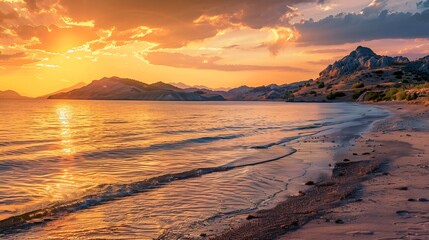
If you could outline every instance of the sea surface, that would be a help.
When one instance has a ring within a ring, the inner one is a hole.
[[[265,203],[278,194],[289,190],[288,185],[295,180],[305,177],[309,169],[320,169],[332,160],[333,149],[312,158],[300,159],[300,152],[310,151],[315,145],[295,145],[318,134],[341,132],[343,128],[356,126],[363,131],[375,120],[387,116],[388,112],[370,106],[341,103],[337,104],[265,102],[156,102],[134,101],[74,101],[58,100],[10,101],[0,100],[0,230],[1,239],[153,239],[165,233],[186,234],[200,224],[252,210]]]

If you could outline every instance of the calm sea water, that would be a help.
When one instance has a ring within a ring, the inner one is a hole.
[[[375,117],[385,116],[387,112],[373,108],[348,104],[311,104],[259,102],[152,102],[130,101],[2,101],[0,107],[0,204],[0,237],[14,239],[110,239],[152,239],[167,231],[185,233],[195,225],[208,219],[227,216],[252,209],[286,189],[290,181],[304,175],[311,164],[311,160],[298,158],[295,152],[306,150],[294,148],[294,143],[324,131],[330,131]]]

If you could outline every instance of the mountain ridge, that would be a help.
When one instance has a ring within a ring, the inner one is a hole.
[[[125,78],[115,77],[105,77],[98,80],[94,80],[89,84],[81,88],[77,89],[71,91],[50,96],[49,99],[70,99],[93,100],[145,100],[168,101],[221,101],[225,99],[222,96],[214,94],[208,94],[204,92],[187,92],[175,87],[172,85],[160,82],[152,84],[147,84],[133,79]]]
[[[383,56],[376,54],[369,48],[359,46],[348,55],[330,65],[322,71],[317,79],[296,91],[288,101],[317,102],[346,101],[369,101],[414,99],[427,97],[427,91],[410,91],[414,88],[419,88],[427,89],[425,82],[429,82],[429,56],[424,57],[411,62],[408,58],[400,56],[395,57]]]
[[[101,78],[86,85],[73,86],[68,89],[62,89],[50,95],[48,99],[86,99],[109,100],[148,100],[171,101],[219,101],[223,100],[236,101],[313,101],[319,102],[330,101],[354,101],[365,92],[373,91],[382,92],[391,87],[405,87],[415,84],[419,84],[425,81],[429,81],[429,55],[411,62],[407,57],[398,56],[394,57],[378,55],[370,48],[359,46],[357,48],[339,60],[331,64],[321,71],[318,78],[282,85],[272,84],[255,87],[242,86],[224,91],[208,88],[202,85],[192,86],[181,83],[170,83],[158,82],[150,84],[132,79],[114,76]]]
[[[359,46],[348,55],[330,65],[319,74],[320,78],[334,77],[338,77],[355,72],[361,70],[371,70],[385,67],[390,66],[393,64],[406,64],[410,62],[408,58],[400,56],[394,57],[384,56],[378,55],[372,51],[372,49],[365,47]]]
[[[3,90],[5,91],[0,91],[0,99],[9,100],[20,100],[31,99],[31,98],[24,96],[21,95],[15,91],[11,90]]]

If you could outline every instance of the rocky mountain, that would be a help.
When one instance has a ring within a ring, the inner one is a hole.
[[[408,65],[410,69],[411,70],[412,70],[424,73],[429,74],[429,56],[425,56],[427,57],[424,57],[412,62]]]
[[[320,77],[314,81],[305,85],[298,90],[293,92],[293,96],[288,100],[308,102],[319,101],[353,101],[360,100],[364,101],[402,99],[411,99],[421,97],[406,89],[417,87],[425,88],[425,83],[429,81],[429,56],[414,61],[410,61],[404,57],[396,57],[382,56],[378,55],[368,48],[364,47],[359,47],[347,56],[329,66],[320,73]],[[418,91],[420,93],[426,91]]]
[[[0,99],[9,100],[19,100],[30,99],[30,98],[23,96],[22,96],[16,92],[11,90],[6,90],[4,91],[0,91]]]
[[[38,97],[38,99],[47,99],[51,96],[62,93],[68,92],[82,87],[86,86],[86,83],[82,82],[80,82],[70,87],[59,90],[52,93],[48,94]]]
[[[397,57],[381,56],[376,54],[369,48],[359,46],[356,50],[352,51],[349,55],[329,66],[319,74],[321,78],[328,78],[339,77],[356,72],[362,70],[370,70],[387,67],[396,64],[406,64],[410,62],[408,58],[402,57]]]
[[[160,82],[152,84],[147,84],[136,80],[116,77],[112,77],[110,78],[103,78],[99,80],[95,80],[85,86],[68,92],[56,94],[49,97],[49,99],[77,99],[100,100],[147,100],[170,101],[221,101],[225,99],[222,96],[217,94],[212,94],[201,91],[193,92],[187,92],[174,86]]]

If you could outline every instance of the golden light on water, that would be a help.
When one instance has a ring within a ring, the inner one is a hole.
[[[73,134],[72,134],[70,121],[72,117],[72,111],[70,107],[68,106],[61,106],[57,108],[58,121],[60,122],[61,129],[60,127],[60,134],[63,156],[71,156],[75,154],[76,152],[75,146],[73,144]]]
[[[56,183],[51,183],[46,186],[46,190],[52,201],[53,200],[60,200],[65,198],[68,194],[72,194],[77,189],[78,185],[75,180],[74,177],[73,172],[69,171],[68,169],[64,169],[60,176],[57,177]]]

